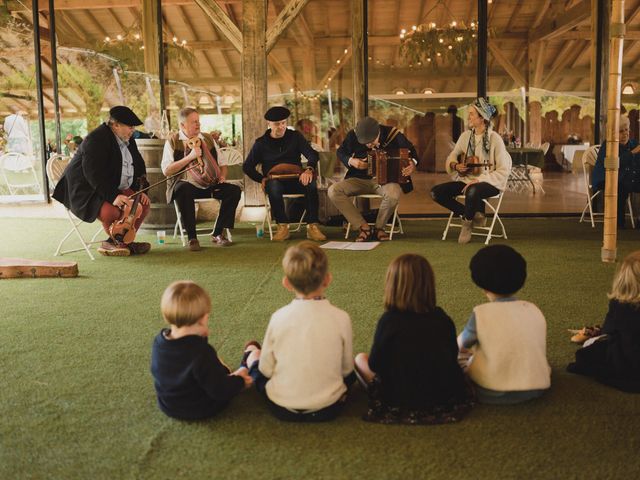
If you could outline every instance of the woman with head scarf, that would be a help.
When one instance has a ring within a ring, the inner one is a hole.
[[[496,108],[483,97],[479,97],[468,107],[468,122],[470,129],[462,133],[453,150],[446,159],[445,166],[453,181],[434,186],[430,192],[435,201],[462,218],[462,227],[458,242],[464,244],[471,240],[472,226],[483,226],[485,221],[483,199],[497,195],[506,188],[512,162],[502,139],[492,128],[491,120],[496,114]],[[471,162],[477,167],[468,167],[467,163],[458,161],[463,154],[468,159],[475,157]],[[465,195],[464,205],[455,200],[457,195]]]

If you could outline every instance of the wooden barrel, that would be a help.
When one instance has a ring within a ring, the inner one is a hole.
[[[174,228],[176,221],[176,216],[173,204],[166,204],[166,184],[163,183],[149,190],[147,193],[151,201],[151,209],[141,228],[153,230],[168,230]],[[142,156],[146,166],[147,179],[151,185],[165,178],[161,168],[162,157],[165,141],[157,139],[137,139],[136,144]]]

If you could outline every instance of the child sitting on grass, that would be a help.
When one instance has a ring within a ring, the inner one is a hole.
[[[320,422],[334,419],[340,412],[345,403],[348,386],[355,381],[352,356],[352,329],[350,317],[347,313],[331,304],[323,294],[333,279],[328,270],[328,260],[324,251],[313,242],[304,241],[287,249],[282,263],[284,271],[283,286],[295,294],[295,300],[272,314],[261,349],[253,342],[247,345],[245,353],[256,388],[265,395],[270,410],[279,420],[299,422]]]
[[[635,251],[626,257],[613,281],[612,290],[609,296],[609,309],[601,330],[602,336],[592,339],[576,352],[576,361],[567,367],[568,372],[594,377],[599,382],[627,392],[640,393],[640,251]]]
[[[161,309],[164,320],[171,326],[161,330],[154,340],[152,349],[151,368],[160,409],[168,416],[180,419],[191,420],[207,418],[213,416],[226,407],[230,400],[245,388],[249,387],[253,381],[245,368],[241,368],[232,373],[219,359],[215,350],[207,341],[209,332],[208,325],[211,303],[209,296],[204,289],[191,281],[177,281],[168,286],[161,299]]]
[[[490,302],[475,307],[467,324],[457,340],[463,354],[468,353],[464,349],[473,348],[467,371],[470,378],[476,385],[479,402],[493,404],[515,404],[539,397],[550,387],[550,368],[546,356],[546,321],[541,311],[532,303],[516,299],[514,295],[524,284],[526,277],[526,260],[517,252],[507,245],[494,245],[479,250],[471,259],[470,266],[472,281],[482,289]]]
[[[435,281],[432,268],[424,257],[414,254],[404,254],[392,261],[387,270],[384,293],[384,313],[378,322],[370,355],[359,353],[355,358],[356,371],[367,388],[370,397],[369,408],[364,420],[383,423],[433,424],[449,423],[460,420],[472,407],[471,393],[457,360],[458,350],[455,325],[449,316],[436,304]]]

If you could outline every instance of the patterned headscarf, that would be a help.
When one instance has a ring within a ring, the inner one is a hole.
[[[470,106],[474,107],[479,114],[485,121],[489,122],[497,113],[497,109],[491,104],[483,97],[478,97]],[[483,139],[483,149],[486,154],[490,153],[489,152],[490,146],[489,127],[487,127],[484,132]]]
[[[485,120],[489,121],[496,115],[497,111],[495,107],[491,104],[483,97],[479,97],[471,104]]]

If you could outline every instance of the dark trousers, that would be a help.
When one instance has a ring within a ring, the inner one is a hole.
[[[319,203],[318,198],[317,186],[315,181],[311,181],[307,186],[303,186],[298,180],[269,180],[266,185],[266,192],[269,198],[272,215],[275,219],[277,223],[289,223],[285,208],[283,194],[305,194],[306,219],[307,223],[318,223],[318,207]]]
[[[617,227],[624,227],[625,225],[627,201],[629,194],[623,187],[622,183],[619,178],[618,188],[617,203]],[[602,191],[602,194],[597,197],[604,199],[604,192],[605,186],[604,182],[594,185],[594,191]],[[602,200],[602,204],[604,205],[604,200]]]
[[[174,199],[177,203],[181,216],[182,224],[185,229],[190,240],[196,238],[196,224],[194,199],[213,198],[221,201],[219,214],[216,220],[214,228],[213,235],[220,235],[224,228],[234,228],[235,212],[241,196],[241,190],[238,186],[227,183],[218,184],[204,189],[199,188],[187,182],[181,181],[176,186],[174,192]]]
[[[485,182],[480,182],[469,186],[465,192],[465,204],[463,205],[454,199],[461,194],[466,184],[460,181],[441,183],[433,187],[431,191],[431,195],[435,202],[452,211],[455,215],[462,216],[467,220],[471,220],[476,212],[484,212],[484,204],[483,199],[498,195],[500,192],[497,188],[490,184]]]
[[[266,393],[266,385],[269,379],[262,374],[259,370],[259,360],[250,365],[249,374],[253,378],[256,389],[266,400],[269,409],[272,414],[281,421],[296,422],[321,422],[333,420],[339,415],[346,403],[346,396],[342,398],[333,404],[319,410],[312,412],[296,412],[280,406],[270,400]],[[348,389],[356,380],[356,374],[353,372],[343,379]]]

